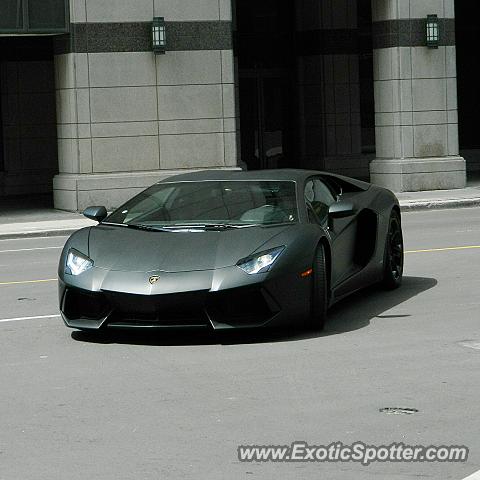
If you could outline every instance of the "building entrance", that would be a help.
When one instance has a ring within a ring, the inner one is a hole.
[[[297,167],[295,159],[296,134],[294,121],[296,100],[294,87],[295,83],[294,71],[295,65],[294,42],[294,0],[241,0],[236,3],[236,20],[237,30],[235,40],[240,98],[241,158],[249,169]]]
[[[56,118],[55,79],[52,42],[53,37],[16,36],[0,38],[0,197],[37,194],[51,194],[53,176],[58,172]]]
[[[480,39],[480,29],[476,20],[480,12],[480,5],[476,2],[467,2],[460,0],[455,2],[457,77],[458,121],[460,155],[465,158],[468,176],[472,177],[480,176],[480,137],[476,119],[480,106],[480,90],[478,86],[478,79],[474,71],[480,59],[477,46]]]

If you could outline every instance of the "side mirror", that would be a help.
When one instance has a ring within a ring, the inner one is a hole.
[[[92,220],[94,220],[100,223],[102,221],[106,218],[108,214],[106,208],[103,206],[90,206],[85,209],[83,213],[84,216]]]
[[[333,219],[340,218],[344,218],[352,216],[355,214],[355,208],[353,204],[349,202],[345,201],[339,201],[329,206],[329,217]]]

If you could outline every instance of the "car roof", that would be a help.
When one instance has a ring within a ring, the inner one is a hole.
[[[300,182],[313,175],[326,174],[328,173],[319,171],[296,169],[271,169],[267,170],[244,171],[240,170],[204,170],[186,173],[169,177],[157,183],[167,183],[177,181],[208,181],[249,180],[255,180],[292,181]]]

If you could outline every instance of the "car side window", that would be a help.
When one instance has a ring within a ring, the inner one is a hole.
[[[329,208],[336,200],[330,188],[320,179],[315,178],[308,181],[305,187],[305,200],[309,211],[313,212],[314,216],[319,223],[323,225],[328,221],[328,214]],[[309,214],[310,217],[313,216]]]

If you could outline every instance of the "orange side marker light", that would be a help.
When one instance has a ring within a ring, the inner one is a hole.
[[[304,278],[309,276],[313,273],[313,269],[311,268],[307,270],[300,274],[301,277]]]

